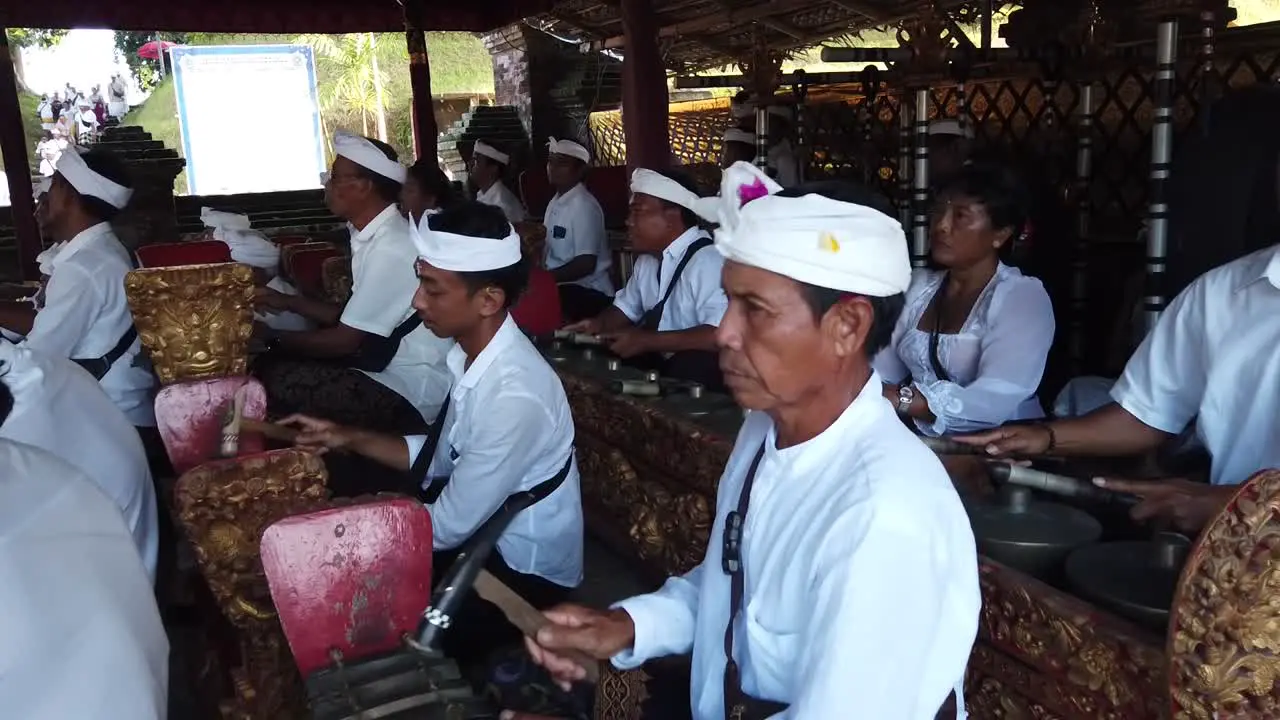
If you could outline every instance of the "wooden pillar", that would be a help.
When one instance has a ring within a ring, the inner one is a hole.
[[[623,120],[628,168],[640,167],[663,169],[671,164],[666,74],[657,42],[659,30],[652,0],[622,0],[621,9],[625,48],[625,53],[622,71],[623,89]]]
[[[404,7],[406,26],[406,40],[410,63],[409,69],[412,97],[412,123],[417,159],[436,157],[439,131],[434,113],[429,62],[423,21],[422,0],[405,0]]]
[[[34,205],[27,142],[24,132],[16,79],[5,28],[0,27],[0,153],[2,153],[11,197],[11,207],[17,242],[19,268],[24,279],[39,278],[36,257],[41,250],[40,234],[34,216]]]

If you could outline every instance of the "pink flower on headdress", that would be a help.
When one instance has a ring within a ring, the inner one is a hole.
[[[752,183],[740,185],[738,189],[738,195],[740,202],[740,206],[744,206],[748,203],[754,200],[769,195],[769,190],[759,178],[755,178]]]

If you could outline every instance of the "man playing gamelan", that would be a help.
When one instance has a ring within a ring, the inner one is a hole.
[[[583,669],[556,652],[574,648],[627,669],[666,655],[693,653],[691,707],[697,720],[778,717],[817,719],[931,720],[954,690],[958,692],[977,628],[980,601],[974,540],[964,509],[941,463],[895,416],[869,363],[889,338],[911,276],[904,234],[889,203],[865,190],[837,183],[818,183],[785,190],[743,162],[726,171],[715,247],[726,257],[723,284],[730,303],[717,335],[726,382],[738,403],[749,411],[721,480],[711,537],[703,562],[684,576],[671,578],[659,591],[625,600],[605,612],[569,605],[547,612],[550,622],[529,645],[536,659],[564,682],[583,678]]]
[[[499,207],[512,224],[523,222],[527,215],[520,199],[504,184],[503,177],[509,166],[510,159],[508,155],[482,140],[477,140],[474,145],[471,170],[471,180],[475,182],[478,189],[476,200],[482,203]]]
[[[591,159],[589,151],[576,141],[552,139],[548,145],[547,173],[549,182],[556,191],[545,212],[544,223],[546,230],[546,267],[554,276],[559,286],[563,314],[569,319],[575,321],[595,316],[609,306],[614,295],[614,285],[609,272],[612,262],[612,253],[608,240],[603,212],[597,200],[583,182]]]

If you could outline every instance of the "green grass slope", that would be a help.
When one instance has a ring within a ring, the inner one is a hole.
[[[123,119],[122,124],[140,126],[156,140],[162,141],[166,147],[174,150],[182,157],[183,151],[173,80],[171,76],[160,83],[144,103],[132,109]],[[187,191],[187,179],[185,170],[175,179],[175,192],[184,195]]]

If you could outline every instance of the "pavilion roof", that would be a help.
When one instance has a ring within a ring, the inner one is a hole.
[[[930,4],[929,0],[655,0],[662,51],[668,67],[678,72],[727,65],[748,54],[758,36],[772,49],[784,52],[809,48],[833,38],[850,35],[866,29],[890,25],[912,17]],[[587,42],[592,49],[625,51],[619,3],[600,0],[559,0],[551,10],[533,19],[544,29],[557,35]],[[942,0],[937,4],[961,21],[975,16],[976,3],[963,0]]]
[[[148,31],[286,34],[299,33],[394,32],[405,30],[403,5],[399,0],[7,0],[0,3],[0,27],[41,28],[99,27],[121,30]],[[488,31],[550,9],[555,0],[483,0],[472,2],[453,0],[420,0],[423,30]]]

